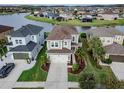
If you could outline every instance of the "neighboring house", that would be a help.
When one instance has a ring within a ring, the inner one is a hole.
[[[59,14],[54,13],[50,12],[47,12],[43,14],[45,18],[46,17],[50,19],[55,19],[60,16],[59,15]]]
[[[124,37],[124,33],[123,33],[119,31],[113,27],[99,27],[97,28],[88,30],[87,33],[88,38],[97,37],[99,37],[103,45],[104,46],[112,44],[113,42],[117,42],[117,43],[122,45],[123,43]]]
[[[0,26],[0,39],[3,39],[7,40],[6,35],[7,35],[14,30],[14,28],[9,26],[1,25]]]
[[[81,21],[82,22],[92,22],[93,20],[93,19],[89,17],[84,17],[86,18],[82,18]]]
[[[7,36],[9,42],[7,46],[7,48],[12,55],[13,59],[26,59],[28,58],[32,59],[32,60],[36,58],[36,56],[42,47],[42,45],[44,42],[44,32],[42,31],[43,29],[43,27],[38,26],[30,24],[23,26],[19,29],[16,31],[14,31]]]
[[[79,35],[79,34],[77,30],[75,30],[77,29],[71,26],[55,26],[52,31],[49,35],[47,39],[46,38],[47,44],[47,54],[48,60],[49,58],[51,62],[66,62],[68,63],[73,62],[74,64],[74,60],[72,60],[74,56],[74,54],[76,50],[79,46],[79,41],[78,43]]]
[[[97,16],[98,19],[109,20],[114,20],[119,18],[119,14],[118,13],[114,13],[111,11],[106,11],[103,13],[98,13],[98,18]]]
[[[74,18],[73,14],[69,13],[60,13],[60,15],[59,16],[64,18],[66,20],[70,20],[74,19]]]
[[[124,46],[121,45],[117,43],[112,43],[114,44],[111,44],[107,46],[105,46],[105,49],[106,53],[105,57],[108,58],[110,57],[112,60],[112,61],[117,62],[124,62]]]
[[[109,58],[109,57],[113,60],[111,61],[118,62],[124,62],[124,46],[122,46],[124,38],[124,33],[121,32],[116,30],[115,28],[111,27],[97,27],[99,28],[89,30],[88,32],[87,30],[87,37],[91,39],[93,38],[91,37],[96,37],[100,38],[101,41],[105,49],[105,58]]]

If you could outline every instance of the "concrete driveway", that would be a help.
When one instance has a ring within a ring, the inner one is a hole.
[[[24,60],[13,61],[10,57],[9,59],[9,55],[8,57],[4,59],[5,60],[0,63],[1,68],[5,63],[15,63],[15,67],[9,74],[6,78],[0,78],[0,88],[4,89],[7,88],[8,89],[9,88],[13,88],[14,85],[23,71],[31,68],[34,66],[35,62],[30,63],[32,64],[26,64],[28,63]]]
[[[124,63],[118,62],[112,62],[112,64],[110,66],[113,72],[119,81],[120,80],[124,80]]]
[[[48,73],[47,80],[45,86],[46,89],[67,89],[68,87],[68,82],[67,84],[68,80],[67,74],[68,76],[67,69],[67,63],[52,62],[51,63],[50,68]]]

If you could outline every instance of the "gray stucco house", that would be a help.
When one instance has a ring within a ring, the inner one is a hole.
[[[43,27],[38,26],[30,24],[26,24],[28,25],[23,26],[19,29],[16,31],[14,31],[7,36],[8,40],[9,44],[8,42],[7,49],[8,49],[10,54],[12,54],[12,57],[14,60],[17,59],[15,60],[20,59],[18,60],[22,59],[22,60],[25,59],[29,58],[30,59],[35,59],[38,53],[42,47],[42,45],[44,42],[44,36]]]

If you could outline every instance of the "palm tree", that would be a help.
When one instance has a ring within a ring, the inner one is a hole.
[[[97,61],[102,58],[105,53],[105,51],[103,47],[102,48],[102,43],[100,39],[96,37],[93,37],[89,42],[89,49],[92,51],[92,55],[95,61],[96,60]]]
[[[80,60],[85,56],[85,52],[84,52],[83,48],[79,47],[81,48],[79,48],[76,50],[76,54],[78,58],[78,60]]]
[[[4,56],[7,57],[5,51],[4,50],[6,42],[6,40],[5,39],[2,39],[0,40],[0,44],[1,56],[2,59],[2,55],[6,55]]]

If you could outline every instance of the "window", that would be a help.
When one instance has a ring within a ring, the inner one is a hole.
[[[51,47],[54,47],[54,42],[52,42],[51,45]]]
[[[18,44],[18,40],[15,40],[16,44]]]
[[[56,41],[55,43],[55,47],[58,47],[58,43]]]
[[[110,40],[107,40],[107,42],[110,42]]]
[[[19,43],[22,44],[22,40],[19,40]]]
[[[32,36],[32,39],[34,39],[34,36]]]
[[[73,35],[73,40],[71,41],[75,41],[75,37]]]
[[[67,42],[64,42],[65,45],[67,45]]]
[[[11,36],[9,39],[11,40]]]

